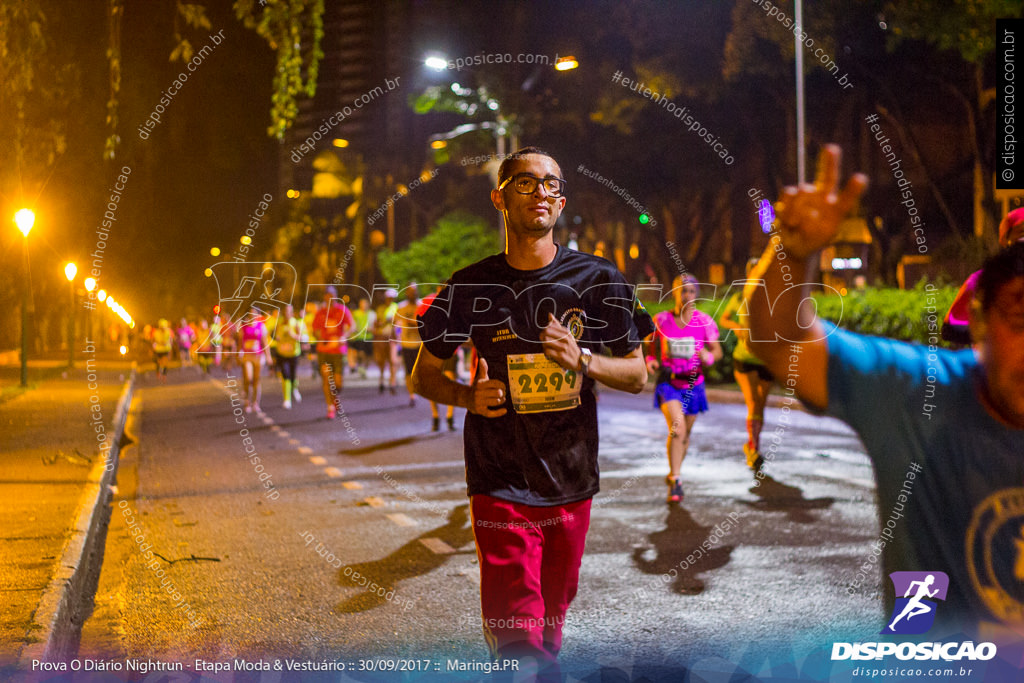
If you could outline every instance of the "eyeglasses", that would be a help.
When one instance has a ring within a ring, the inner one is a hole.
[[[564,179],[558,178],[553,176],[549,176],[542,179],[527,173],[520,173],[508,178],[499,185],[498,190],[502,189],[511,182],[513,188],[517,193],[525,195],[533,194],[537,190],[538,186],[542,184],[545,190],[548,195],[557,198],[563,196],[566,183]]]

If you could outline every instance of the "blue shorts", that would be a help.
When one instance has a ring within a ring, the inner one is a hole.
[[[656,384],[654,399],[654,406],[659,409],[664,402],[673,401],[679,401],[682,405],[684,415],[695,415],[707,411],[709,407],[706,395],[704,381],[690,388],[680,389],[668,382]]]

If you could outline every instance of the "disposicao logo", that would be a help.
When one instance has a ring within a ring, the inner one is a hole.
[[[904,571],[890,573],[897,597],[887,625],[879,634],[886,635],[918,635],[927,632],[934,624],[939,601],[945,601],[949,585],[948,575],[939,571]],[[971,641],[959,642],[879,642],[833,643],[831,660],[879,660],[887,656],[895,656],[901,660],[935,660],[954,661],[964,659],[972,661],[993,659],[997,652],[996,645],[989,642],[975,643]]]
[[[895,605],[888,625],[879,633],[910,635],[923,634],[931,628],[935,619],[937,608],[936,600],[945,600],[949,585],[949,577],[943,572],[936,571],[926,572],[902,571],[889,574],[897,594]]]

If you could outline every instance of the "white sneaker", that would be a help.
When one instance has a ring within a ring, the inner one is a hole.
[[[289,410],[293,407],[292,406],[291,400],[286,399],[283,403],[283,408]]]
[[[301,403],[302,397],[298,389],[299,388],[293,388],[292,392],[292,396],[296,404],[297,403]]]

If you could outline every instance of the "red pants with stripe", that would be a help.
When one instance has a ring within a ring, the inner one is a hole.
[[[560,680],[557,658],[562,642],[562,629],[566,612],[577,591],[579,573],[590,517],[591,499],[549,508],[513,503],[484,495],[473,495],[471,499],[471,510],[481,575],[481,601],[484,633],[492,655],[497,658],[521,659],[535,658],[540,674],[540,679]]]

